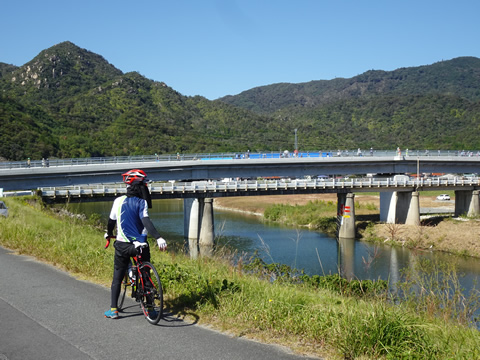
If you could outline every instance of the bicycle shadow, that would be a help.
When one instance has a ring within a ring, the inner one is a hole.
[[[144,316],[143,312],[142,311],[139,307],[139,306],[135,304],[135,305],[124,306],[121,310],[120,308],[119,311],[120,319],[125,318],[135,317],[140,316]]]
[[[188,315],[194,319],[189,321],[179,317],[179,315],[167,309],[164,309],[162,316],[159,322],[156,326],[171,327],[179,327],[192,326],[198,323],[199,319],[198,315],[194,313],[184,313],[183,316]],[[124,319],[136,317],[140,316],[144,316],[143,312],[139,308],[138,304],[134,304],[125,306],[119,311],[120,315],[119,319],[125,318]]]

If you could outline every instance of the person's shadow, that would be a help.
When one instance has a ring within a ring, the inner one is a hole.
[[[172,327],[179,327],[190,326],[194,325],[198,323],[199,317],[197,314],[191,312],[183,315],[188,315],[195,319],[192,321],[184,320],[174,313],[164,308],[162,316],[157,326]],[[120,316],[119,319],[126,319],[134,317],[144,316],[143,312],[138,304],[131,305],[125,306],[119,311]]]

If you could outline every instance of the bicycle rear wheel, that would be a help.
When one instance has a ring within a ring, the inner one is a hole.
[[[141,273],[142,275],[139,280],[139,286],[141,286],[141,296],[140,301],[143,312],[148,322],[154,325],[158,323],[162,316],[163,312],[163,288],[157,271],[151,263],[145,262],[141,268]]]

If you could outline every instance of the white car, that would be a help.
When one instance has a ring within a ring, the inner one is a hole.
[[[437,196],[437,200],[441,200],[443,201],[450,200],[450,196],[447,194],[442,194]]]

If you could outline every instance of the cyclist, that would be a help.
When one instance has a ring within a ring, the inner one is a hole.
[[[117,235],[114,244],[115,249],[113,278],[111,288],[111,308],[104,313],[105,317],[115,319],[119,318],[117,305],[118,299],[121,289],[121,283],[126,271],[130,264],[130,258],[137,255],[137,248],[141,246],[141,257],[143,261],[150,261],[150,252],[147,240],[147,233],[154,237],[160,250],[164,251],[167,247],[166,241],[161,236],[155,228],[148,215],[148,208],[152,208],[151,196],[147,184],[147,174],[142,170],[138,169],[134,169],[122,174],[123,180],[127,187],[127,194],[115,199],[110,213],[105,238],[108,240],[115,237],[112,233],[117,225]]]

